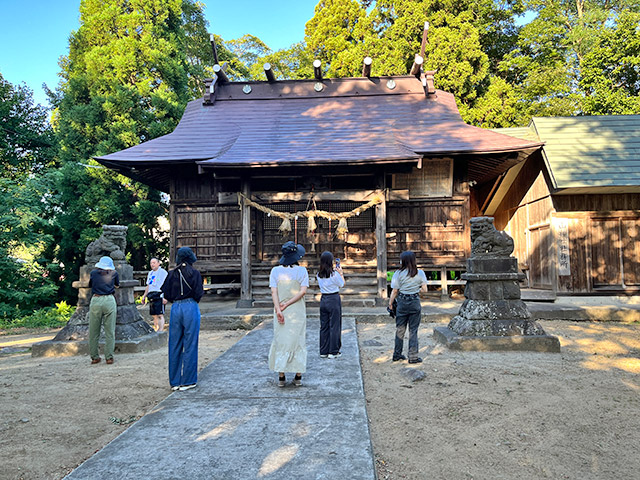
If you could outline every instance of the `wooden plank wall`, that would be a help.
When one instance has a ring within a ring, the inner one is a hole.
[[[631,218],[626,219],[622,217],[621,222],[621,226],[623,246],[623,260],[624,282],[626,286],[640,286],[640,220]]]
[[[218,193],[215,182],[201,177],[193,177],[189,178],[177,177],[172,183],[171,195],[172,217],[172,251],[183,246],[188,246],[192,248],[198,259],[198,264],[200,269],[207,272],[239,270],[240,266],[241,231],[241,218],[240,211],[237,205],[218,205]]]
[[[495,214],[495,225],[498,230],[505,230],[514,240],[514,255],[518,260],[520,268],[527,272],[530,286],[535,288],[552,289],[555,281],[555,248],[551,221],[554,208],[545,176],[542,167],[542,158],[537,154],[527,160],[520,173],[505,196]]]
[[[387,203],[387,260],[389,270],[396,267],[401,252],[410,249],[415,251],[421,266],[438,266],[463,267],[470,250],[469,226],[470,210],[469,184],[466,180],[466,166],[462,163],[454,164],[452,197],[400,200],[396,197]],[[221,190],[232,191],[235,185],[230,181],[216,181],[203,175],[185,179],[178,177],[173,181],[171,195],[173,247],[190,246],[198,256],[200,267],[205,270],[239,271],[240,264],[241,230],[240,210],[236,204],[219,204],[218,199]],[[297,241],[306,247],[310,261],[324,250],[331,250],[336,256],[362,264],[376,266],[375,209],[370,210],[349,220],[349,233],[339,239],[335,237],[336,221],[330,229],[318,220],[319,232],[311,236],[306,233],[306,219],[299,219]],[[294,239],[294,232],[284,238],[278,231],[279,222],[252,208],[252,257],[257,261],[271,262],[278,259],[282,242]],[[367,179],[356,178],[349,188],[369,187]],[[341,211],[351,210],[355,205],[343,203]],[[306,206],[298,202],[294,205],[299,210]],[[286,210],[290,209],[281,202],[280,206]],[[332,207],[337,207],[340,202],[332,202]]]
[[[401,201],[391,201],[387,207],[387,234],[388,266],[390,270],[398,266],[401,251],[410,250],[415,252],[419,264],[423,266],[435,266],[442,265],[463,267],[470,252],[470,236],[469,232],[470,204],[469,187],[462,165],[454,165],[453,197],[449,198]]]
[[[588,293],[600,290],[619,290],[640,285],[640,205],[640,194],[609,194],[551,195],[541,157],[533,156],[527,162],[502,202],[495,215],[496,228],[506,230],[514,239],[514,255],[518,258],[521,268],[528,272],[530,286],[537,288],[553,288],[555,282],[558,293]],[[558,275],[555,265],[558,253],[554,223],[556,218],[568,220],[570,275]]]
[[[640,194],[625,194],[555,195],[554,200],[557,216],[571,218],[572,239],[571,246],[573,261],[573,250],[579,252],[578,258],[586,257],[583,263],[588,270],[578,272],[577,278],[580,284],[576,285],[576,278],[566,278],[560,277],[560,284],[563,290],[573,292],[593,291],[601,289],[636,287],[640,284],[640,252],[638,232],[640,232]]]

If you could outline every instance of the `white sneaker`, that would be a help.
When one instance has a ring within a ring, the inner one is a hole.
[[[184,391],[192,389],[196,387],[196,384],[190,384],[192,385],[187,385],[179,387],[180,392],[181,391]]]
[[[172,386],[171,389],[173,391],[178,391],[180,388],[180,386]]]
[[[326,354],[320,354],[320,358],[326,358],[329,356]]]
[[[335,354],[330,354],[329,353],[328,358],[335,359],[333,358],[338,358],[342,354],[339,352]]]

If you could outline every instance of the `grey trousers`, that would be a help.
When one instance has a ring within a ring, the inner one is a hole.
[[[399,294],[396,318],[396,328],[395,345],[393,357],[394,359],[398,358],[402,355],[404,338],[407,327],[409,328],[409,336],[408,357],[410,360],[418,357],[418,337],[417,333],[421,320],[421,306],[419,297],[409,298],[404,298]]]

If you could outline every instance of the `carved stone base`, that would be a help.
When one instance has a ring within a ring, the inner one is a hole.
[[[153,328],[148,324],[137,310],[135,305],[124,305],[117,307],[117,314],[115,334],[116,341],[124,340],[130,340],[153,332]],[[89,328],[89,307],[85,306],[79,306],[63,329],[59,332],[54,339],[56,341],[71,341],[88,340]],[[104,340],[104,335],[101,331],[101,339]]]
[[[545,335],[543,328],[536,322],[529,319],[486,319],[472,320],[458,315],[450,321],[448,328],[460,336],[504,336],[527,335]]]
[[[32,357],[41,357],[89,355],[89,348],[88,341],[84,340],[72,341],[62,341],[51,340],[33,344],[32,349]],[[115,345],[115,353],[137,353],[149,351],[159,348],[166,347],[168,338],[168,332],[165,331],[161,332],[156,332],[128,340],[116,340]],[[101,339],[99,346],[101,354],[104,348],[104,339]]]
[[[522,335],[500,336],[464,336],[458,335],[453,331],[447,327],[435,327],[433,336],[436,342],[444,345],[451,350],[464,351],[525,351],[555,353],[560,353],[560,343],[558,338],[550,335]]]

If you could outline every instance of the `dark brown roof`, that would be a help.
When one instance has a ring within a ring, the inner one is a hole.
[[[515,138],[465,124],[460,117],[453,95],[437,90],[435,94],[426,96],[420,80],[412,76],[374,78],[324,79],[322,92],[315,91],[316,80],[265,82],[238,82],[219,85],[213,104],[205,105],[202,99],[189,102],[183,117],[173,133],[97,159],[105,165],[118,168],[155,167],[186,162],[196,163],[205,169],[310,165],[415,162],[424,156],[449,155],[495,155],[499,164],[504,162],[504,154],[529,153],[541,147],[540,143]],[[249,94],[243,92],[248,84],[252,88]],[[390,90],[388,83],[391,79],[396,86]]]

